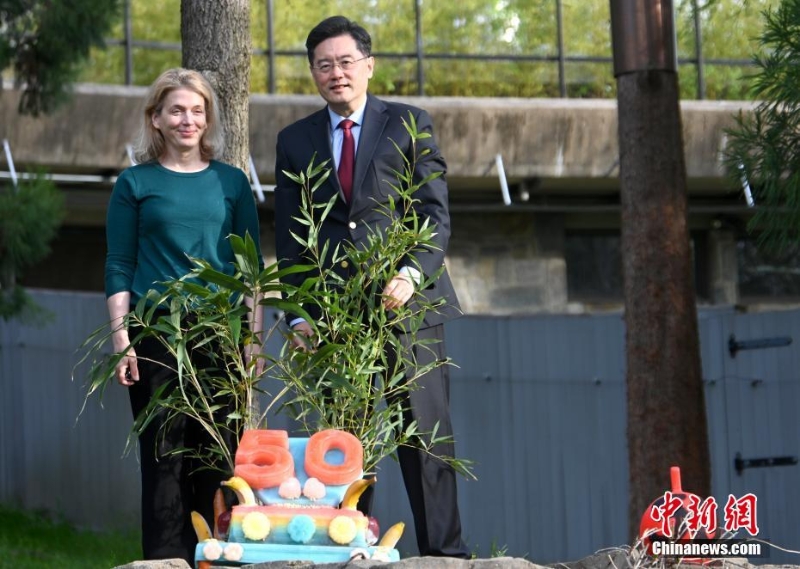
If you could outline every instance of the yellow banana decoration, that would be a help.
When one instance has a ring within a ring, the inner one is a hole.
[[[212,536],[211,530],[208,523],[202,515],[196,511],[192,511],[191,516],[192,524],[197,536],[199,542],[201,542],[211,538]]]
[[[342,500],[340,507],[341,509],[356,510],[357,504],[360,497],[366,489],[376,481],[376,477],[373,476],[367,479],[361,478],[352,483],[347,489]]]
[[[405,524],[402,522],[398,522],[389,528],[383,535],[378,544],[379,547],[393,548],[397,544],[403,533]]]
[[[253,506],[257,505],[254,493],[247,482],[242,477],[235,476],[221,483],[223,485],[232,489],[236,494],[240,505],[247,506]]]

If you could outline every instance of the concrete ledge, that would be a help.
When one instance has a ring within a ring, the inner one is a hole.
[[[494,159],[501,153],[510,183],[533,179],[540,192],[590,192],[594,189],[613,190],[616,186],[618,160],[616,100],[407,97],[401,100],[427,108],[433,117],[438,140],[449,166],[453,187],[498,187]],[[42,166],[53,172],[115,174],[128,165],[125,147],[135,136],[145,88],[101,85],[77,85],[72,101],[51,116],[35,118],[21,116],[16,112],[20,94],[11,88],[0,92],[0,138],[8,138],[18,170]],[[724,184],[720,155],[726,143],[724,129],[733,125],[734,114],[752,108],[752,103],[686,101],[682,102],[685,151],[690,190],[719,191]],[[321,107],[322,101],[317,95],[255,95],[251,97],[250,124],[251,153],[263,184],[274,181],[275,140],[279,129]],[[0,156],[0,169],[4,169],[5,159]]]

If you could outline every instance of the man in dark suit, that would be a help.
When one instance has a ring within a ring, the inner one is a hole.
[[[313,195],[314,203],[326,203],[338,196],[320,230],[319,242],[329,241],[331,250],[343,240],[357,245],[365,241],[371,229],[387,227],[392,221],[380,206],[388,204],[394,191],[389,184],[406,167],[398,147],[412,160],[411,138],[402,123],[412,112],[419,132],[432,133],[431,117],[424,110],[405,104],[383,101],[367,93],[374,66],[370,36],[364,28],[340,15],[323,20],[309,33],[306,43],[312,76],[327,106],[279,132],[277,146],[275,204],[277,257],[282,268],[303,262],[305,251],[292,234],[307,235],[307,227],[296,221],[301,205],[300,187],[283,173],[305,171],[316,153],[316,163],[329,159],[339,173],[332,173]],[[446,270],[425,290],[416,289],[426,275],[433,275],[442,270],[450,232],[446,167],[433,136],[417,140],[415,178],[418,182],[436,171],[443,174],[420,187],[414,194],[418,216],[436,226],[435,247],[415,253],[413,261],[396,268],[396,274],[383,289],[383,305],[388,311],[414,301],[414,295],[423,295],[432,301],[443,299],[447,302],[441,309],[427,312],[423,328],[416,333],[416,340],[439,340],[416,355],[421,358],[445,359],[443,322],[460,314],[457,298]],[[401,447],[398,456],[414,519],[420,555],[469,558],[469,553],[462,539],[454,470],[446,463],[414,448]],[[421,432],[431,432],[438,421],[438,435],[452,435],[449,407],[449,368],[444,364],[418,379],[416,388],[409,392],[408,420],[416,420]],[[314,331],[308,322],[289,315],[298,348],[305,346],[300,336],[311,338]],[[454,456],[453,444],[437,445],[435,452],[441,456]],[[348,267],[335,267],[341,275]],[[303,279],[302,275],[287,278]]]

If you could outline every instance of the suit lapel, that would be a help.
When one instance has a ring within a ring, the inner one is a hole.
[[[323,161],[329,160],[328,167],[334,169],[330,135],[330,127],[327,107],[326,107],[312,115],[312,123],[313,127],[309,132],[309,136],[313,150],[316,154],[315,165]],[[336,179],[335,183],[338,187],[338,180],[335,175],[328,177]]]
[[[353,188],[353,201],[359,198],[359,194],[364,195],[362,189],[367,172],[384,131],[389,117],[384,103],[370,94],[366,107],[356,154]]]

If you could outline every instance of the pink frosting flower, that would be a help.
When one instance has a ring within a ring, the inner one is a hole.
[[[295,477],[291,477],[282,482],[279,487],[278,493],[281,498],[290,500],[300,498],[301,494],[301,486],[299,480]]]
[[[326,486],[316,478],[312,477],[307,480],[303,488],[303,493],[309,500],[317,500],[323,498],[326,494]]]
[[[243,553],[243,546],[238,543],[230,543],[225,546],[223,552],[224,558],[229,561],[238,561],[242,559]]]
[[[213,539],[205,540],[202,550],[203,555],[207,560],[214,561],[219,559],[221,555],[223,550],[221,544],[217,540]]]

